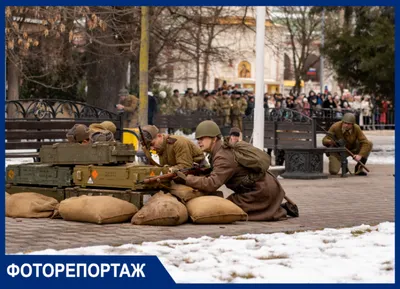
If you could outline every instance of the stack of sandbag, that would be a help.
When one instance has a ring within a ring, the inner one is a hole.
[[[200,197],[194,198],[187,202],[186,207],[188,211],[189,215],[191,219],[194,223],[203,224],[218,224],[231,223],[237,221],[243,221],[247,220],[247,214],[238,206],[232,202],[226,199],[216,196],[202,196]]]
[[[94,223],[97,224],[106,224],[126,222],[132,218],[132,216],[136,214],[138,210],[136,206],[129,202],[109,196],[91,196],[83,195],[78,197],[71,197],[60,202],[59,209],[59,213],[64,220],[73,221]]]
[[[185,205],[178,201],[178,199],[173,196],[169,193],[165,194],[161,191],[160,191],[149,199],[147,203],[132,217],[131,223],[137,225],[147,225],[166,226],[170,226],[179,225],[185,223],[188,219],[188,213]]]
[[[169,192],[176,197],[182,202],[185,204],[186,203],[192,199],[202,196],[212,195],[215,196],[223,197],[223,193],[221,191],[217,191],[212,193],[206,193],[186,185],[181,184],[177,184],[173,182],[172,181],[170,188],[169,187]]]
[[[176,184],[172,182],[170,187],[169,192],[180,200],[184,203],[185,203],[194,198],[202,196],[205,196],[206,194],[198,190],[188,186],[181,184]]]
[[[30,192],[25,192],[21,193],[18,193],[6,196],[6,217],[23,218],[45,218],[52,217],[57,211],[59,203],[56,199],[41,194]]]

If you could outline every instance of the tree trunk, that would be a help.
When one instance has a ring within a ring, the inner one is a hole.
[[[196,78],[197,92],[201,91],[200,90],[200,61],[201,57],[200,52],[200,45],[201,39],[200,41],[201,33],[201,23],[198,23],[196,39]]]
[[[7,82],[8,86],[7,95],[7,100],[18,100],[19,98],[19,70],[17,66],[12,62],[7,59]],[[7,109],[7,115],[9,118],[16,117],[16,108],[14,105],[10,105]]]
[[[143,126],[148,124],[148,82],[149,46],[149,7],[145,6],[141,6],[141,34],[140,57],[140,72],[139,76],[140,78],[139,82],[140,84],[139,111],[139,125]]]
[[[116,112],[115,105],[119,100],[118,93],[120,89],[125,87],[126,81],[126,73],[128,62],[128,60],[121,56],[105,57],[90,55],[88,58],[90,59],[87,71],[87,83],[88,87],[87,98],[87,103],[101,108]],[[114,55],[117,55],[117,50]]]
[[[202,88],[203,90],[206,89],[207,82],[208,76],[209,58],[209,52],[207,51],[206,50],[204,58],[203,73],[202,84]]]

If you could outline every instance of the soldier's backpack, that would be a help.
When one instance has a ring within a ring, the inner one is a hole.
[[[250,170],[254,173],[250,176],[253,180],[257,180],[264,176],[268,169],[271,163],[271,159],[269,155],[261,150],[255,147],[251,144],[244,141],[239,141],[232,145],[226,140],[224,145],[232,150],[234,154],[235,160],[238,164]]]

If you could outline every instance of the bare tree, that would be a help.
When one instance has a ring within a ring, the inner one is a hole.
[[[321,20],[320,15],[312,12],[312,6],[282,6],[271,13],[271,18],[277,23],[284,25],[287,31],[288,41],[288,49],[292,55],[293,69],[295,80],[294,94],[300,92],[301,81],[305,79],[308,69],[314,65],[320,59],[311,62],[307,61],[311,55],[319,51],[319,46],[320,36],[319,32]]]

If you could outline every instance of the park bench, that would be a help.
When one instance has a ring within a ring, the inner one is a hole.
[[[339,153],[342,157],[342,175],[343,177],[347,167],[347,160],[344,155],[346,151],[344,147],[332,148],[318,147],[317,140],[317,134],[323,132],[322,128],[317,129],[317,124],[316,119],[309,117],[298,112],[287,109],[270,109],[266,114],[266,119],[264,125],[264,148],[274,150],[276,156],[279,149],[285,151],[285,173],[281,176],[285,178],[308,179],[328,178],[323,172],[323,157],[324,153]],[[243,120],[243,136],[245,141],[250,141],[253,133],[253,117],[249,116]]]
[[[17,101],[6,101],[5,137],[6,141],[5,145],[6,153],[6,158],[22,158],[31,157],[37,160],[39,150],[42,145],[49,145],[62,142],[67,142],[66,132],[76,124],[84,124],[88,126],[93,123],[96,123],[108,120],[113,122],[117,126],[117,131],[115,135],[116,140],[122,140],[122,116],[105,110],[88,105],[84,103],[59,100],[21,100]],[[67,113],[65,112],[66,106],[72,110]]]

